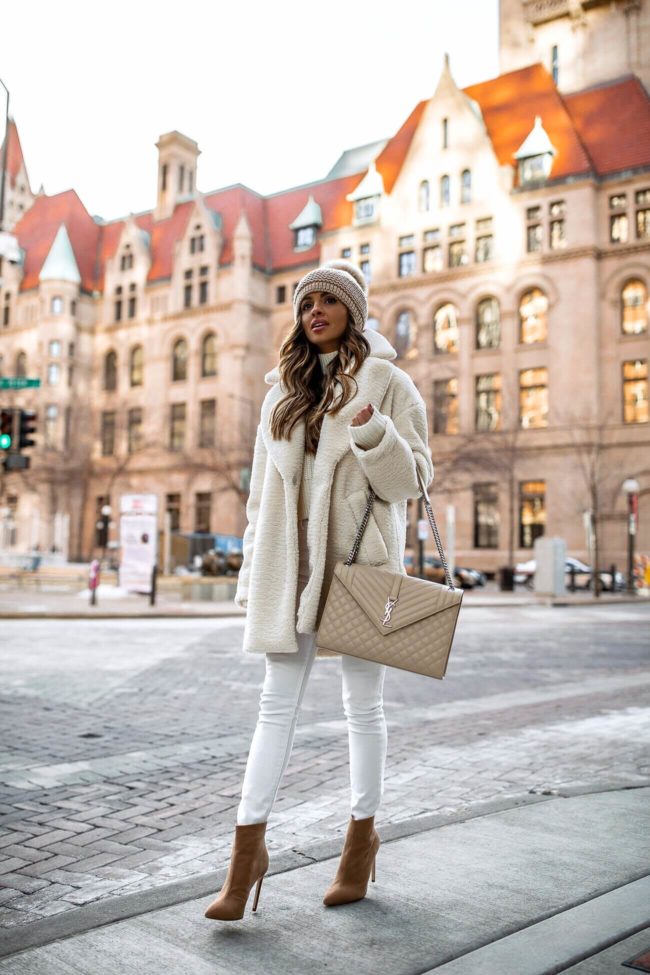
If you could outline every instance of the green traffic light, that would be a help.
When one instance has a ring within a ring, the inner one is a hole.
[[[7,434],[0,434],[0,449],[6,450],[11,447],[12,440],[11,435]]]

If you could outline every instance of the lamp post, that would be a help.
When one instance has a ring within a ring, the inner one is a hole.
[[[6,172],[6,167],[8,148],[9,99],[9,91],[3,81],[0,78],[0,84],[6,93],[5,123],[3,145],[2,159],[0,175],[0,232],[2,231],[4,220],[4,207]]]
[[[634,549],[635,537],[637,529],[638,509],[638,495],[640,488],[638,481],[633,478],[628,478],[622,483],[623,490],[627,496],[628,506],[628,516],[627,520],[628,534],[628,557],[627,584],[626,588],[629,595],[636,595],[636,587],[634,577]]]
[[[106,562],[106,554],[108,543],[108,538],[112,509],[110,505],[107,504],[102,506],[101,511],[102,518],[101,522],[102,528],[102,540],[103,546],[102,562]]]

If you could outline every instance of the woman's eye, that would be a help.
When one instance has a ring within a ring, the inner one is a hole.
[[[336,297],[332,296],[327,296],[325,300],[328,303],[336,303],[337,300]]]

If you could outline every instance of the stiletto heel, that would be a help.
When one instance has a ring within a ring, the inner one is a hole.
[[[369,880],[375,881],[375,858],[380,846],[380,838],[374,827],[374,816],[360,820],[350,819],[339,864],[333,883],[328,888],[322,902],[328,906],[344,904],[359,900],[366,896]]]
[[[372,870],[372,874],[371,876],[372,882],[375,882],[376,871],[375,868],[375,859],[373,859]]]
[[[252,912],[256,911],[259,900],[262,884],[264,877],[264,873],[259,879],[256,889],[253,906],[252,908]]]

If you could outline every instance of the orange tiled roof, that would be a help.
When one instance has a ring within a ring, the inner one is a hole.
[[[601,175],[647,166],[650,162],[650,97],[637,77],[630,76],[581,92],[564,96],[564,101],[577,132],[592,158],[596,172]]]
[[[514,166],[513,156],[530,131],[538,114],[557,152],[551,174],[555,179],[595,172],[601,175],[650,164],[650,100],[637,78],[631,77],[562,98],[544,66],[536,64],[464,89],[479,105],[499,163]],[[234,232],[241,213],[245,213],[252,231],[254,266],[265,271],[297,268],[320,260],[320,243],[309,250],[295,253],[289,224],[302,211],[311,192],[323,213],[323,228],[325,232],[352,224],[352,206],[345,198],[359,183],[362,173],[336,179],[320,181],[264,197],[240,184],[205,194],[204,205],[221,216],[224,244],[220,259],[222,266],[231,263]],[[15,228],[20,243],[27,253],[22,291],[37,285],[39,272],[61,223],[65,222],[86,290],[103,289],[105,262],[115,254],[125,220],[97,225],[73,190],[52,197],[40,196]],[[185,234],[193,203],[183,200],[168,219],[154,222],[152,211],[135,216],[136,224],[149,233],[152,261],[148,281],[171,277],[175,243]],[[375,160],[383,179],[386,192],[391,192],[428,102],[422,100]],[[9,143],[16,146],[13,162],[22,156],[15,126]]]
[[[27,172],[19,136],[16,124],[14,120],[9,118],[6,136],[7,144],[7,154],[6,171],[9,181],[9,185],[13,187],[20,172],[23,167],[26,174]],[[3,145],[0,149],[0,159],[2,156],[2,148],[4,148],[4,140]],[[29,181],[27,177],[28,185]]]
[[[478,102],[497,157],[501,165],[514,165],[513,156],[533,127],[535,116],[541,116],[543,125],[557,151],[553,164],[552,179],[590,173],[592,164],[574,126],[572,118],[555,86],[551,76],[540,63],[530,66],[466,88],[464,93]]]

